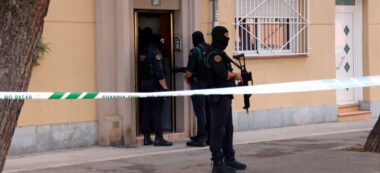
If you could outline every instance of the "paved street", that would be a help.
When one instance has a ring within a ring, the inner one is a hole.
[[[292,173],[314,173],[324,172],[329,173],[333,172],[356,173],[380,173],[380,154],[347,150],[347,149],[364,143],[374,121],[363,123],[359,126],[358,123],[348,124],[344,124],[345,128],[339,123],[335,124],[309,125],[301,127],[295,127],[249,132],[255,134],[272,132],[275,137],[276,130],[279,134],[285,132],[290,136],[300,130],[291,128],[302,128],[308,136],[297,137],[289,139],[275,140],[269,140],[261,142],[250,142],[239,141],[235,147],[238,159],[248,164],[248,170],[238,172],[257,173],[271,172]],[[194,173],[211,172],[211,167],[210,154],[208,148],[192,148],[184,147],[186,141],[177,141],[173,147],[166,148],[152,147],[124,148],[99,147],[78,149],[49,154],[38,154],[30,156],[23,156],[11,157],[9,165],[6,164],[5,172],[42,173],[65,173],[69,172],[98,173],[173,173],[181,172],[188,173]],[[89,158],[87,161],[82,159],[75,162],[55,165],[51,163],[41,167],[33,167],[31,166],[20,169],[22,162],[32,161],[37,164],[40,157],[41,161],[50,157],[51,161],[68,154],[74,160],[87,153],[90,155],[95,151],[104,152],[104,158]],[[106,155],[113,152],[129,152],[134,149],[136,153],[128,153],[128,155],[115,155],[112,157]],[[341,128],[330,134],[320,132],[324,129],[331,130],[331,128],[341,126]],[[307,132],[307,129],[313,129],[321,133],[311,134]],[[242,140],[247,133],[237,133],[238,138]],[[359,127],[361,126],[368,126],[367,130]]]

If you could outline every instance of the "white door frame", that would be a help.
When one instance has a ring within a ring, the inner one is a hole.
[[[363,76],[363,49],[362,45],[363,41],[363,33],[362,35],[363,27],[363,23],[362,19],[363,15],[363,9],[362,0],[355,0],[355,6],[350,6],[336,5],[336,13],[339,12],[354,12],[354,19],[353,23],[354,31],[353,35],[354,53],[354,60],[353,58],[354,63],[353,67],[354,73],[354,77],[358,77]],[[358,103],[359,100],[363,100],[363,88],[355,88],[354,91],[354,95],[355,103]],[[345,103],[337,103],[340,104],[347,104]]]

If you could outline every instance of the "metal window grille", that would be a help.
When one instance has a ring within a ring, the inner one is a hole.
[[[237,53],[244,53],[248,56],[273,56],[296,55],[300,55],[307,54],[309,50],[309,27],[310,23],[309,18],[309,0],[235,0],[236,10],[236,16],[235,20],[236,30],[236,41],[235,45]]]

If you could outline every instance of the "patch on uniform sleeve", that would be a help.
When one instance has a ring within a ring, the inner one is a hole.
[[[214,57],[214,61],[218,63],[219,63],[223,60],[222,59],[220,55],[215,55]]]
[[[161,60],[161,55],[160,54],[156,54],[155,58],[157,59],[155,60],[159,60],[157,61]]]

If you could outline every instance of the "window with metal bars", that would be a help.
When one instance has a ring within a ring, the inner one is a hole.
[[[235,20],[236,28],[236,51],[239,53],[244,53],[248,56],[273,56],[298,55],[307,54],[309,49],[309,0],[235,0],[236,10],[236,16]]]

